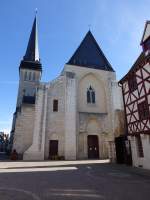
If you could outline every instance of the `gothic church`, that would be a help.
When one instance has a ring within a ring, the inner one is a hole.
[[[42,65],[39,57],[37,23],[37,17],[35,17],[27,48],[25,55],[20,63],[19,72],[19,85],[16,109],[13,117],[12,130],[11,132],[13,140],[13,144],[12,149],[15,149],[23,160],[37,160],[52,159],[56,156],[67,160],[86,159],[103,159],[108,158],[115,159],[115,151],[114,142],[116,131],[121,129],[117,128],[120,126],[119,121],[116,117],[116,113],[118,110],[122,110],[122,101],[120,89],[116,80],[116,75],[114,70],[110,64],[94,38],[90,30],[88,32],[79,46],[69,61],[65,65],[60,75],[55,79],[46,83],[41,83],[42,69]]]

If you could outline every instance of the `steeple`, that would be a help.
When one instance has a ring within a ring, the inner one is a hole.
[[[89,30],[86,35],[82,41],[80,45],[75,52],[68,62],[67,64],[69,65],[73,65],[83,67],[91,68],[108,71],[114,71],[112,67],[105,56],[101,49],[97,43],[95,39],[90,30]]]
[[[42,68],[40,61],[39,55],[38,38],[37,21],[37,11],[36,13],[33,24],[29,40],[26,51],[25,56],[24,55],[22,62],[21,60],[20,68],[36,69],[41,70]]]
[[[36,13],[35,18],[33,24],[32,29],[29,40],[26,52],[24,58],[24,60],[31,61],[39,61],[39,56],[38,41],[38,37],[37,22],[37,15]]]

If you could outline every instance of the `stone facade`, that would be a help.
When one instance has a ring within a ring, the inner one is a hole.
[[[15,148],[19,154],[23,154],[23,160],[41,160],[49,158],[49,140],[58,140],[58,156],[64,156],[66,160],[84,159],[88,159],[88,148],[87,141],[88,135],[97,135],[99,144],[99,156],[101,159],[114,157],[114,152],[110,149],[114,140],[116,130],[123,131],[119,129],[120,123],[116,121],[116,112],[122,109],[121,97],[117,83],[115,80],[115,72],[112,72],[68,65],[65,65],[63,72],[58,78],[48,83],[41,83],[39,84],[36,96],[36,101],[35,105],[27,105],[23,106],[21,112],[17,118],[16,125],[16,129],[13,148]],[[96,97],[96,103],[92,105],[87,103],[86,95],[87,89],[91,84],[94,89]],[[53,112],[53,100],[58,100],[58,112]],[[114,100],[117,99],[117,102]]]
[[[31,146],[33,138],[34,121],[35,119],[35,107],[32,105],[26,105],[22,106],[21,112],[18,112],[15,125],[15,135],[13,143],[13,149],[16,149],[19,154],[23,155],[24,152]]]
[[[33,41],[37,40],[36,25],[36,17],[31,34],[26,54],[20,66],[20,75],[19,88],[16,111],[14,115],[13,126],[13,148],[22,156],[24,160],[39,160],[59,158],[64,158],[67,160],[95,158],[101,158],[99,159],[109,158],[115,160],[114,138],[117,130],[117,134],[121,134],[122,131],[119,118],[119,114],[116,113],[122,112],[122,97],[116,79],[116,74],[96,42],[90,30],[86,35],[80,46],[70,60],[64,67],[61,74],[56,79],[46,83],[40,81],[42,69],[39,57],[36,56],[37,46]]]

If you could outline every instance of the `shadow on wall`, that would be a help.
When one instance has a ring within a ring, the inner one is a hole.
[[[114,131],[115,137],[119,137],[121,135],[125,135],[126,133],[125,118],[124,111],[122,110],[116,110],[115,113],[115,130]]]

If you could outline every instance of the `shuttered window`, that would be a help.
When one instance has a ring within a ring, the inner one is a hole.
[[[136,135],[136,140],[137,152],[139,157],[144,157],[143,149],[142,140],[141,142],[141,137],[139,134],[137,137]]]
[[[144,101],[138,104],[139,120],[140,118],[140,120],[144,120],[150,118],[149,109],[148,103],[145,101]]]

